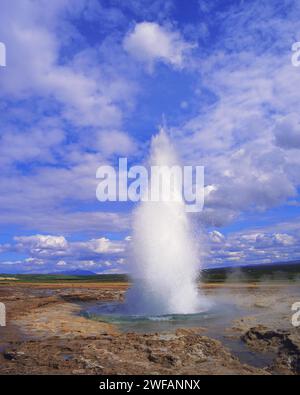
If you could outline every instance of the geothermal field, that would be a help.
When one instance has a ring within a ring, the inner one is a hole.
[[[6,382],[11,393],[18,383],[32,395],[45,389],[54,394],[62,390],[61,382],[67,383],[67,392],[93,393],[103,390],[192,390],[209,394],[218,386],[224,391],[269,390],[270,380],[245,376],[271,376],[275,384],[278,375],[300,376],[300,0],[0,0],[0,385]],[[299,385],[283,388],[299,392]]]
[[[120,305],[126,302],[127,282],[104,282],[98,279],[60,279],[23,279],[1,281],[0,296],[7,306],[8,326],[1,329],[0,354],[0,374],[7,374],[190,374],[299,374],[299,330],[291,325],[291,300],[300,299],[299,284],[287,281],[261,282],[247,282],[207,283],[201,286],[201,294],[212,303],[208,311],[192,314],[169,314],[159,317],[154,315],[132,316],[120,309]]]
[[[219,272],[201,270],[201,252],[205,246],[196,241],[192,214],[186,212],[179,183],[175,176],[173,181],[172,196],[165,197],[163,191],[161,200],[156,202],[143,199],[133,212],[133,232],[131,242],[129,276],[106,276],[28,275],[0,278],[0,299],[7,307],[7,326],[1,328],[0,353],[0,374],[7,374],[152,374],[264,374],[300,374],[300,338],[299,331],[293,321],[292,303],[300,299],[299,266],[293,265],[298,270],[283,274],[276,267],[271,269],[271,273],[253,278],[258,269],[249,268],[252,277],[238,270],[222,277]],[[148,166],[172,166],[178,162],[177,155],[165,131],[161,130],[152,140]],[[145,196],[153,191],[149,185],[144,191]]]

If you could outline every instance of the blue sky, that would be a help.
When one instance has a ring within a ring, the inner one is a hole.
[[[299,17],[300,5],[296,0],[273,1],[133,0],[51,0],[2,0],[0,7],[0,39],[7,47],[7,67],[0,67],[0,228],[0,272],[51,272],[78,268],[106,273],[125,272],[130,245],[132,204],[103,204],[96,200],[96,169],[103,164],[115,164],[119,156],[127,156],[130,163],[141,163],[147,156],[150,141],[164,116],[167,122],[170,136],[184,163],[205,166],[206,197],[204,211],[195,217],[202,246],[202,262],[206,265],[235,265],[300,259],[300,147],[299,102],[300,69],[291,64],[291,45],[300,39]]]

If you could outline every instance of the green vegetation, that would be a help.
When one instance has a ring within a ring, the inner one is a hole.
[[[24,274],[12,275],[0,274],[0,278],[9,278],[13,277],[19,281],[23,282],[32,283],[41,283],[76,282],[83,282],[87,283],[102,282],[128,282],[128,276],[124,274],[114,274],[92,275],[71,275],[49,274]]]
[[[201,274],[201,280],[204,282],[246,282],[269,281],[293,281],[300,280],[300,262],[296,262],[256,265],[251,266],[229,267],[204,269]]]
[[[287,263],[282,263],[247,266],[215,268],[204,269],[201,274],[201,280],[208,283],[223,282],[247,282],[270,281],[293,281],[300,280],[300,262],[291,262]],[[12,281],[12,278],[20,282],[33,283],[65,283],[69,282],[92,283],[125,283],[131,280],[126,274],[71,275],[73,274],[20,274],[16,275],[8,274],[0,274],[0,281]]]

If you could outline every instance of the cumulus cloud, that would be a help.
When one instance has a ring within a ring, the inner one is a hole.
[[[42,123],[34,128],[23,130],[21,134],[16,130],[4,130],[0,138],[0,162],[2,166],[9,166],[13,163],[29,163],[33,161],[38,161],[44,163],[54,163],[55,161],[54,151],[60,147],[64,140],[65,136],[62,130],[54,125],[47,125],[47,121],[45,119]],[[27,144],[29,140],[31,144]]]
[[[25,250],[31,254],[41,255],[55,255],[63,253],[68,247],[67,240],[62,236],[40,235],[35,235],[33,236],[19,236],[14,238],[17,243],[16,248],[20,251],[24,252]]]
[[[37,269],[46,272],[65,270],[83,269],[89,268],[100,272],[109,267],[113,268],[123,266],[123,272],[126,271],[126,258],[128,254],[129,242],[127,238],[120,240],[111,240],[105,237],[101,237],[97,239],[92,239],[85,241],[69,241],[63,236],[38,234],[29,236],[19,236],[14,238],[15,243],[5,246],[6,252],[15,252],[27,255],[23,260],[13,260],[1,262],[0,265],[10,265],[22,270],[35,272]]]
[[[125,73],[118,69],[119,60],[116,55],[119,51],[125,57],[121,44],[114,41],[114,66],[110,61],[104,39],[100,40],[93,46],[89,45],[73,22],[75,18],[83,18],[90,2],[83,0],[77,0],[73,2],[53,0],[51,4],[44,1],[17,0],[13,3],[5,0],[1,3],[0,24],[0,35],[8,49],[7,67],[1,69],[0,87],[1,111],[0,163],[1,167],[0,194],[1,225],[18,225],[19,229],[37,229],[42,232],[71,232],[75,229],[79,232],[115,231],[129,229],[128,214],[122,214],[92,210],[81,210],[81,204],[91,205],[96,203],[95,193],[97,182],[95,175],[98,166],[106,162],[108,157],[115,154],[133,155],[137,147],[134,139],[121,130],[124,110],[132,107],[136,84],[128,79]],[[72,199],[72,207],[65,203]],[[90,10],[89,15],[97,15]]]
[[[299,69],[291,66],[287,51],[291,46],[291,38],[300,34],[298,17],[299,5],[296,1],[288,0],[284,15],[273,11],[281,5],[280,1],[248,4],[242,2],[220,9],[214,4],[200,8],[201,25],[188,23],[168,24],[174,17],[174,2],[146,1],[146,6],[133,1],[111,5],[83,0],[55,0],[51,1],[5,0],[1,3],[0,36],[7,46],[7,67],[1,69],[0,90],[1,102],[0,137],[0,223],[5,229],[15,227],[19,236],[25,228],[27,234],[36,234],[28,239],[15,239],[14,249],[29,256],[23,260],[5,259],[7,266],[24,267],[29,271],[38,266],[47,270],[47,261],[51,267],[89,265],[98,270],[117,270],[113,265],[122,265],[123,245],[130,240],[118,242],[98,236],[116,232],[127,233],[130,229],[130,213],[104,210],[95,206],[96,170],[99,164],[112,164],[115,155],[139,155],[140,146],[147,147],[149,134],[156,119],[157,107],[174,107],[181,112],[179,123],[178,113],[171,111],[172,135],[185,164],[205,165],[205,209],[200,215],[201,222],[213,228],[222,226],[256,211],[262,212],[293,199],[294,208],[299,204],[300,169],[299,116]],[[266,261],[297,256],[297,221],[265,230],[223,236],[220,229],[212,231],[209,237],[216,262]],[[157,100],[157,92],[163,93],[171,86],[175,86],[174,101]],[[84,242],[72,242],[61,236],[44,236],[75,233],[83,235]],[[74,20],[90,23],[88,31],[101,31],[97,37],[83,31]],[[169,65],[169,69],[157,67],[157,73],[147,74],[159,62]],[[135,131],[137,118],[143,119],[143,128]],[[129,31],[133,18],[137,21],[153,21],[138,23]],[[2,244],[0,250],[6,253],[12,247]],[[199,47],[191,51],[197,39]]]
[[[216,230],[215,230],[211,232],[209,232],[209,236],[210,240],[214,243],[221,243],[225,240],[224,235],[220,232]]]
[[[13,238],[16,242],[15,248],[21,252],[26,252],[32,255],[41,257],[45,256],[48,257],[71,256],[78,256],[90,254],[117,254],[125,251],[125,241],[112,241],[104,237],[97,239],[93,239],[83,242],[68,242],[64,236],[43,235],[39,235],[25,236],[20,236]]]
[[[276,125],[274,129],[274,133],[277,145],[285,149],[300,149],[300,120],[298,114],[290,114],[290,115],[279,121]]]
[[[110,93],[109,86],[109,77],[95,72],[97,66],[94,62],[92,51],[84,51],[76,54],[75,58],[59,62],[59,52],[63,43],[69,44],[72,36],[78,36],[72,27],[67,23],[67,16],[77,16],[85,5],[85,1],[75,0],[74,8],[70,7],[67,1],[54,1],[47,5],[47,11],[45,16],[45,5],[44,1],[36,2],[26,0],[22,1],[18,0],[13,4],[5,0],[1,7],[0,24],[0,32],[2,40],[6,43],[9,52],[8,64],[3,73],[5,77],[0,80],[1,94],[21,99],[31,94],[56,99],[62,106],[62,115],[67,119],[80,126],[98,126],[119,125],[122,115],[120,110]],[[89,74],[86,74],[85,64],[89,64]]]
[[[133,30],[126,35],[123,44],[124,48],[131,56],[147,65],[152,69],[155,62],[160,61],[175,67],[181,68],[183,65],[186,52],[193,48],[193,44],[186,42],[178,31],[169,29],[154,22],[142,22],[136,24]]]
[[[136,152],[137,148],[136,143],[132,137],[125,133],[117,130],[112,130],[106,133],[101,132],[97,135],[96,146],[100,151],[104,153],[105,156],[109,156],[113,154],[126,155],[130,155]]]
[[[24,259],[24,263],[27,265],[33,266],[37,266],[44,265],[46,262],[42,259],[35,258],[31,257]]]
[[[67,264],[64,260],[59,260],[56,264],[56,266],[59,266],[57,267],[62,266],[67,266]]]
[[[278,246],[285,246],[294,245],[296,241],[294,237],[290,235],[286,234],[279,233],[269,234],[261,234],[259,233],[254,235],[255,246],[256,245],[263,247]]]
[[[300,84],[299,69],[292,66],[286,52],[290,47],[290,38],[300,34],[298,20],[292,10],[299,9],[299,4],[294,1],[288,1],[291,7],[287,12],[287,17],[273,12],[278,5],[269,4],[262,7],[256,2],[246,6],[242,3],[236,4],[234,12],[228,9],[221,13],[222,35],[218,36],[218,40],[210,41],[210,47],[205,54],[198,52],[193,64],[195,73],[199,76],[194,91],[196,96],[193,100],[193,105],[198,109],[193,116],[182,124],[173,128],[173,138],[186,164],[205,165],[205,181],[208,186],[213,185],[214,189],[206,193],[204,210],[201,214],[202,221],[209,226],[222,226],[256,211],[261,212],[299,198],[300,172],[299,139],[300,133],[298,111],[300,96],[299,90],[294,88]]]
[[[241,265],[246,264],[256,264],[290,261],[300,258],[300,242],[299,225],[297,231],[292,233],[281,233],[273,232],[267,229],[255,230],[249,230],[231,233],[225,236],[219,231],[213,231],[209,233],[208,241],[210,246],[210,251],[205,260],[208,265],[213,265],[217,266],[227,264]]]

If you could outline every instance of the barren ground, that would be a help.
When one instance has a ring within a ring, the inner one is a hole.
[[[202,287],[204,293],[215,300],[227,301],[242,308],[245,313],[241,316],[232,319],[230,323],[217,338],[212,338],[206,328],[184,328],[164,333],[121,333],[119,328],[110,324],[88,320],[78,314],[82,307],[82,303],[99,300],[103,301],[122,300],[128,285],[121,283],[110,284],[102,283],[29,284],[10,281],[0,283],[0,301],[6,304],[7,312],[7,327],[0,327],[0,374],[159,374],[300,374],[300,328],[294,328],[291,324],[291,305],[300,299],[300,284],[207,284]],[[248,365],[230,347],[230,341],[242,343],[252,356],[273,355],[264,366],[258,366],[249,359]]]

